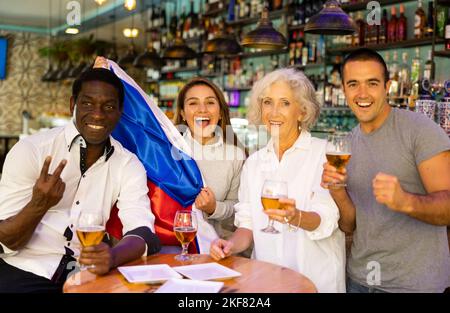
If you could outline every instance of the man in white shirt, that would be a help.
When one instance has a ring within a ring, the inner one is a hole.
[[[89,271],[99,275],[107,273],[110,269],[144,255],[158,252],[160,248],[159,240],[154,233],[154,217],[150,209],[145,168],[136,157],[110,136],[121,116],[124,96],[123,84],[110,70],[94,68],[83,73],[73,84],[70,108],[74,118],[67,126],[56,128],[24,138],[15,145],[6,158],[0,183],[0,292],[60,292],[65,279],[75,269],[75,257],[79,257],[79,263],[96,266]],[[88,209],[98,209],[107,221],[110,211],[115,202],[119,210],[119,217],[123,225],[124,238],[113,248],[103,242],[94,246],[81,248],[78,238],[74,236],[77,217],[81,211]]]

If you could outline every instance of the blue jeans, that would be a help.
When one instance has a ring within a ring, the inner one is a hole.
[[[349,293],[386,293],[388,292],[372,287],[367,287],[358,283],[353,280],[352,280],[349,278],[347,278],[346,283],[346,292]]]

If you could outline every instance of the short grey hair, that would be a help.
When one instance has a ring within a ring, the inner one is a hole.
[[[250,123],[258,125],[262,124],[261,117],[261,108],[262,96],[266,89],[274,83],[276,82],[283,81],[289,85],[294,94],[295,100],[300,106],[305,115],[303,119],[300,123],[302,129],[310,130],[318,118],[320,111],[320,105],[316,97],[315,89],[313,85],[304,73],[293,68],[281,68],[267,74],[255,83],[251,89],[250,104],[248,112],[248,118]]]

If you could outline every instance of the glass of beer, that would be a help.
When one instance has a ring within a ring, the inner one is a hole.
[[[191,241],[193,241],[196,235],[197,231],[197,221],[196,217],[195,212],[190,211],[186,210],[180,210],[176,212],[174,220],[174,224],[173,229],[176,237],[180,242],[182,246],[182,250],[181,254],[175,256],[175,259],[179,261],[190,261],[193,257],[188,254],[188,247]]]
[[[76,230],[77,235],[82,247],[94,246],[101,243],[105,233],[105,220],[103,214],[101,210],[95,210],[90,209],[86,210],[82,210],[80,213],[77,221]],[[80,270],[83,270],[95,268],[95,264],[88,265],[80,264]]]
[[[351,157],[351,144],[349,136],[343,133],[336,133],[328,136],[326,151],[326,157],[329,164],[335,167],[338,171],[342,171],[348,163]],[[344,183],[328,183],[328,187],[333,188],[341,187],[345,187],[347,185]]]
[[[287,198],[288,194],[287,189],[287,183],[283,181],[269,180],[265,180],[262,188],[261,199],[262,204],[264,210],[273,209],[281,209],[279,201],[279,198]],[[274,226],[274,220],[269,217],[268,226],[260,231],[267,233],[276,234],[280,233]]]

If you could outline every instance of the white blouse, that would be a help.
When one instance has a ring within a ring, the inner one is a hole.
[[[345,235],[338,227],[339,211],[329,192],[320,186],[323,165],[326,161],[325,151],[327,146],[325,140],[312,137],[309,132],[303,130],[293,146],[287,150],[280,162],[275,154],[272,140],[264,148],[251,155],[245,163],[242,172],[238,198],[239,202],[235,206],[236,213],[235,226],[249,229],[253,231],[254,248],[253,257],[259,260],[270,262],[298,271],[312,280],[319,292],[345,292]],[[317,229],[309,231],[300,228],[297,232],[288,230],[288,225],[275,222],[275,226],[281,234],[268,234],[260,230],[268,225],[268,216],[264,214],[260,198],[262,186],[265,179],[278,179],[288,182],[288,197],[296,200],[297,209],[316,212],[320,215],[321,221]]]

